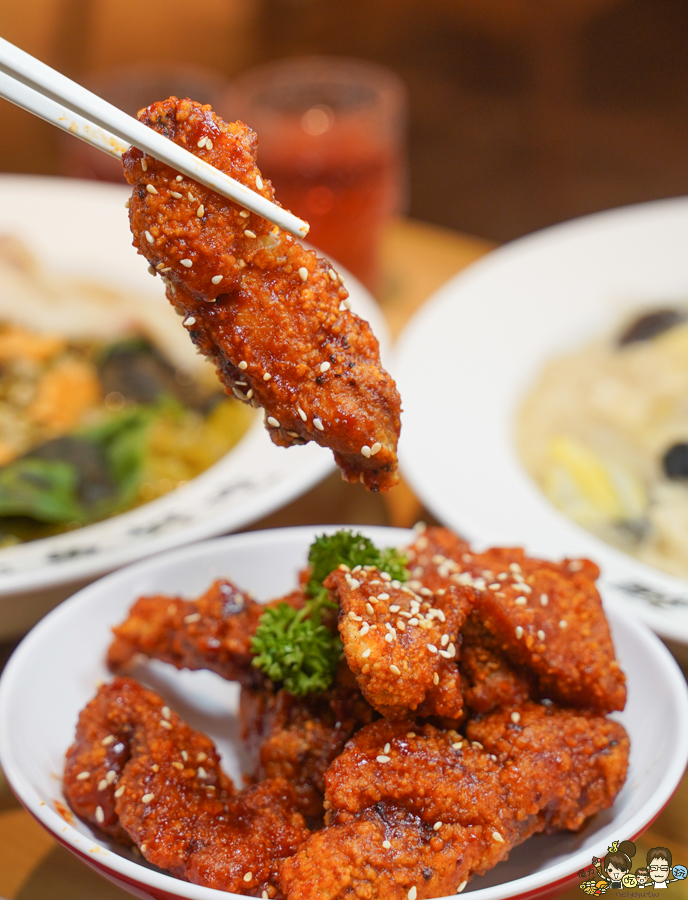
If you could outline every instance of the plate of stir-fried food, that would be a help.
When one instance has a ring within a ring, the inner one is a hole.
[[[548,894],[562,887],[614,840],[635,838],[664,807],[683,774],[688,754],[688,702],[685,681],[667,650],[647,628],[602,601],[595,585],[599,570],[589,559],[541,560],[515,547],[477,550],[444,528],[363,530],[295,528],[215,539],[140,562],[84,589],[41,621],[15,652],[0,682],[0,763],[19,799],[65,846],[118,884],[142,897],[218,898],[228,894],[285,900],[376,898],[380,900],[421,900],[474,891],[483,900]]]
[[[137,207],[128,188],[55,178],[0,177],[0,471],[0,637],[23,633],[51,606],[99,574],[160,550],[238,528],[285,503],[321,479],[332,467],[332,454],[316,447],[340,433],[335,451],[347,458],[343,432],[358,440],[355,427],[373,423],[379,405],[368,388],[375,378],[393,393],[393,382],[380,367],[369,319],[383,341],[385,328],[372,300],[352,277],[328,274],[335,269],[290,239],[289,250],[311,274],[294,278],[309,295],[301,298],[313,315],[300,315],[288,282],[275,290],[271,303],[294,325],[282,344],[275,330],[236,352],[206,360],[207,345],[195,346],[188,315],[179,316],[164,296],[175,288],[165,265],[150,266],[133,248],[129,216]],[[392,454],[382,415],[359,441],[369,455],[358,454],[362,467],[345,461],[350,477],[359,479],[365,468],[370,488],[393,478]],[[209,278],[215,302],[200,301],[210,317],[236,316],[224,335],[250,335],[250,324],[240,318],[242,288],[237,277],[222,289]],[[245,246],[241,278],[251,281],[254,301],[270,307],[259,287],[271,249],[241,233]],[[200,240],[217,229],[212,198],[205,196],[204,220],[188,199],[196,188],[169,177],[194,218],[188,226]],[[303,432],[295,437],[284,407],[291,378],[303,386],[292,410]],[[258,216],[243,217],[235,204],[236,221],[262,237]],[[305,444],[311,431],[316,441],[284,452],[273,443]],[[280,358],[280,347],[292,347],[291,363]],[[180,237],[186,256],[197,256],[187,239]],[[315,335],[310,355],[302,332]],[[197,268],[178,265],[180,272],[197,276]],[[242,135],[246,159],[252,152],[249,138]],[[147,174],[163,189],[152,164]],[[167,199],[173,210],[181,204],[171,193]],[[357,391],[370,398],[368,405],[357,400]],[[232,234],[223,224],[226,245]],[[312,321],[321,312],[328,322]],[[285,427],[273,428],[277,415]]]

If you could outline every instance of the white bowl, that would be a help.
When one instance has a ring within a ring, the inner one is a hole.
[[[139,508],[79,530],[0,550],[0,640],[27,631],[47,610],[97,576],[145,556],[242,527],[292,500],[323,478],[334,466],[331,452],[312,443],[287,450],[274,446],[258,418],[244,438],[218,463],[186,485]],[[67,179],[0,175],[0,232],[19,236],[48,270],[135,291],[141,302],[174,319],[169,337],[179,353],[191,346],[165,298],[161,283],[147,275],[147,262],[134,250],[124,203],[130,192],[127,187]],[[384,351],[386,330],[380,311],[369,294],[350,274],[347,278],[353,309],[371,323]],[[184,346],[179,348],[178,333]]]
[[[409,323],[397,347],[394,369],[405,410],[399,456],[402,470],[429,509],[472,542],[525,546],[530,553],[547,557],[587,556],[601,565],[606,594],[616,596],[666,639],[688,644],[688,582],[641,562],[598,539],[556,510],[530,477],[516,453],[514,434],[515,417],[522,399],[546,361],[612,329],[630,311],[683,301],[688,297],[688,199],[675,199],[613,210],[553,227],[499,248],[444,285]]]
[[[139,897],[220,900],[228,894],[180,881],[146,865],[124,849],[96,834],[68,813],[65,821],[60,777],[66,749],[72,741],[78,712],[93,695],[100,680],[110,678],[103,661],[111,638],[110,627],[122,620],[132,602],[143,593],[167,592],[195,597],[219,576],[228,576],[263,600],[278,596],[292,588],[314,535],[328,528],[293,528],[231,536],[201,543],[147,560],[106,577],[83,590],[52,612],[27,636],[11,658],[0,681],[0,763],[11,786],[25,807],[64,845],[107,878]],[[625,712],[615,715],[631,735],[631,753],[628,780],[612,808],[594,817],[582,832],[533,837],[485,877],[475,879],[467,889],[479,900],[543,896],[557,891],[595,856],[603,856],[612,839],[633,839],[649,825],[667,803],[682,777],[688,756],[688,694],[681,671],[659,640],[642,624],[626,616],[613,602],[607,608],[617,652],[628,678],[629,700]],[[208,672],[181,672],[155,662],[148,668],[148,680],[192,725],[207,732],[217,743],[226,769],[236,780],[242,769],[242,750],[237,739],[238,687]],[[363,528],[379,546],[404,546],[412,537],[410,532],[393,529]]]

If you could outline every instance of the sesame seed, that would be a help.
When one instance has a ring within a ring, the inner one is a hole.
[[[155,799],[155,794],[151,792],[144,794],[141,799],[143,803],[149,803],[153,800]]]
[[[205,210],[203,204],[201,204],[197,209],[196,213],[197,217],[202,218],[204,214]]]
[[[369,648],[362,653],[362,658],[364,658],[364,659],[369,657],[371,653],[371,649]]]
[[[543,607],[545,607],[548,605],[549,599],[547,594],[541,594],[540,598],[540,602]]]
[[[106,790],[109,786],[109,783],[106,778],[102,778],[98,784],[97,789],[98,791],[102,791]]]
[[[298,269],[298,273],[302,280],[305,282],[308,278],[309,273],[307,268],[303,266]]]
[[[193,326],[196,322],[196,321],[195,317],[191,316],[184,318],[183,324],[184,326],[189,327]]]
[[[391,759],[389,756],[385,755],[379,755],[376,757],[376,761],[380,763],[386,763],[390,761]]]
[[[472,741],[470,746],[474,749],[478,749],[482,750],[483,749],[483,745],[478,741]]]
[[[298,414],[302,420],[302,421],[306,422],[307,420],[307,416],[305,412],[298,406],[297,405],[297,410]]]
[[[267,381],[271,380],[272,377],[271,374],[266,372],[263,376],[263,380],[267,382]]]
[[[163,706],[161,710],[161,714],[164,719],[169,720],[171,717],[171,711],[169,707],[167,706]]]
[[[317,430],[322,431],[324,431],[324,426],[322,422],[319,418],[318,419],[317,417],[313,419],[313,424]]]
[[[387,633],[385,636],[385,641],[388,643],[392,643],[394,639],[394,635],[391,633]]]
[[[279,421],[275,418],[271,416],[267,416],[267,423],[272,427],[277,428],[281,427]]]
[[[171,191],[171,196],[175,198],[176,199],[182,199],[182,196],[184,196],[180,193],[175,191]]]
[[[208,777],[207,774],[206,770],[201,766],[197,768],[197,777],[201,779],[204,779]]]
[[[246,266],[246,262],[242,259],[238,259],[237,262],[237,266],[241,269],[242,269]]]
[[[436,687],[439,683],[439,676],[437,672],[436,671],[433,675],[433,683]]]
[[[160,768],[158,764],[154,764],[151,766],[151,770],[156,773],[159,772]]]
[[[209,151],[213,149],[213,143],[210,138],[206,138],[206,147]]]
[[[183,176],[181,175],[177,175],[175,180],[178,182],[180,182],[183,180]]]
[[[244,218],[248,218],[250,216],[250,212],[249,211],[244,209],[239,213],[240,217]]]
[[[207,758],[207,754],[202,751],[197,754],[196,759],[199,762],[204,762]]]
[[[262,190],[263,188],[263,183],[262,178],[258,175],[255,180],[256,188],[257,186],[258,190]]]
[[[207,138],[203,137],[197,142],[197,146],[200,150],[201,149],[206,146],[206,139]]]
[[[434,644],[428,643],[427,648],[430,652],[434,654],[438,653],[438,649]]]
[[[520,721],[521,715],[517,712],[515,711],[511,713],[510,718],[513,723],[516,724]]]
[[[96,809],[95,814],[96,821],[100,824],[104,823],[105,816],[102,807],[98,806]]]
[[[249,871],[250,872],[246,872],[242,879],[246,882],[250,882],[253,878],[253,873]]]
[[[232,387],[232,391],[234,395],[238,400],[242,401],[246,401],[247,397],[247,396],[240,391],[237,387]]]
[[[449,642],[449,635],[445,634],[443,634],[440,642],[442,647],[445,647]]]
[[[559,621],[559,629],[563,629],[567,628],[568,625],[567,620],[563,619]]]
[[[360,630],[359,635],[363,636],[367,635],[370,630],[370,625],[369,627],[368,623],[364,623]]]
[[[515,635],[517,639],[519,639],[523,637],[524,631],[522,627],[521,626],[517,626],[515,630]]]
[[[143,157],[141,160],[141,165],[143,172],[147,171],[148,167],[147,161]]]
[[[186,258],[181,260],[180,261],[181,265],[187,268],[188,268],[192,267],[193,263],[191,259]]]
[[[249,238],[254,239],[256,238],[256,234],[252,231],[248,229],[244,230],[244,235]]]
[[[497,842],[502,843],[504,842],[504,838],[502,836],[498,831],[494,831],[492,834],[493,839]]]
[[[407,896],[408,900],[416,900],[417,896],[417,890],[416,886],[412,886],[409,890]]]
[[[201,613],[194,613],[184,617],[183,620],[184,623],[189,624],[195,623],[201,619]]]
[[[326,361],[320,364],[320,372],[323,373],[327,372],[331,367],[331,363]]]
[[[166,720],[162,719],[161,719],[159,724],[164,728],[167,730],[172,730],[172,724]]]
[[[146,185],[146,189],[148,193],[152,194],[157,195],[158,193],[157,189],[151,184],[150,183]]]
[[[361,455],[362,455],[366,458],[370,458],[371,456],[371,449],[368,445],[363,445],[361,448]]]
[[[382,447],[381,443],[377,442],[375,442],[371,447],[371,456],[375,456],[381,449]]]
[[[114,793],[115,798],[118,798],[122,796],[125,790],[125,785],[120,785]]]
[[[113,743],[114,743],[116,739],[114,735],[109,735],[102,739],[101,744],[104,746],[108,746]]]
[[[89,779],[91,773],[87,771],[82,771],[84,772],[81,772],[76,776],[76,780],[81,781],[83,781]]]
[[[452,749],[458,750],[462,748],[463,744],[463,742],[462,741],[452,742]]]
[[[390,595],[385,592],[381,592],[383,593],[378,594],[378,600],[382,601],[390,599]],[[387,575],[387,573],[381,573],[381,574],[384,579],[384,575]]]
[[[410,618],[408,624],[413,626],[417,626],[419,624],[419,620],[415,617],[411,617],[413,618]]]
[[[367,602],[365,607],[367,612],[371,615],[375,614],[374,613],[374,609],[371,603]]]
[[[391,844],[389,840],[384,840],[382,843],[382,847],[385,849],[389,849],[391,848]]]
[[[269,896],[266,890],[263,890],[262,893],[261,898],[262,896],[262,900],[269,900]]]
[[[150,231],[147,230],[144,232],[147,242],[151,244],[154,243],[154,239]]]
[[[329,274],[330,279],[334,282],[338,281],[336,272],[332,269],[330,269],[328,274]]]
[[[457,894],[462,893],[465,888],[467,885],[467,880],[464,880],[459,886],[457,890]]]
[[[389,665],[389,669],[392,673],[396,675],[400,675],[401,674],[400,669],[394,664]]]
[[[516,605],[523,606],[527,605],[527,598],[523,596],[516,597],[514,602]]]
[[[433,830],[435,831],[439,831],[442,826],[443,823],[441,821],[437,821],[433,826]]]
[[[245,371],[248,367],[248,363],[245,361],[240,361],[237,367],[243,371]]]
[[[181,752],[182,759],[186,762],[188,761],[188,755],[187,751],[183,750]]]
[[[187,194],[187,198],[189,201],[190,202],[195,202],[195,198],[196,199],[190,191]]]
[[[125,208],[128,209],[130,208],[130,199],[127,199],[125,202]]]
[[[544,641],[546,636],[544,631],[542,630],[538,630],[537,632],[537,636],[540,641]]]
[[[254,393],[253,389],[249,389],[246,396],[249,401],[251,400],[254,394]]]

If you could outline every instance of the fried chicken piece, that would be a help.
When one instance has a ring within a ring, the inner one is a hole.
[[[194,344],[215,363],[220,379],[237,398],[263,408],[272,441],[283,447],[313,441],[332,449],[346,481],[362,481],[370,491],[387,490],[398,481],[396,449],[400,428],[400,401],[394,382],[381,366],[378,343],[367,324],[348,310],[346,290],[330,264],[257,216],[133,148],[123,156],[125,176],[133,188],[130,204],[130,221],[136,248],[165,278],[168,298],[182,316]],[[257,139],[244,123],[224,123],[207,105],[171,98],[142,110],[140,121],[272,201],[274,190],[256,167]]]
[[[537,680],[534,673],[525,668],[511,665],[503,656],[490,648],[490,634],[470,616],[462,628],[461,658],[459,663],[464,701],[467,708],[471,713],[488,713],[507,706],[518,706],[528,700],[538,697]]]
[[[265,607],[252,599],[225,578],[214,582],[207,592],[194,601],[162,595],[140,597],[131,608],[127,619],[113,629],[115,638],[108,651],[107,663],[113,672],[124,672],[138,653],[172,664],[179,669],[208,669],[231,681],[252,682],[255,678],[251,663],[252,657],[251,640]]]
[[[293,853],[309,834],[299,813],[293,810],[294,790],[282,779],[271,780],[234,795],[230,779],[222,772],[215,747],[208,737],[194,731],[163,703],[162,698],[129,679],[118,678],[102,687],[80,715],[74,744],[68,751],[64,779],[65,796],[74,812],[89,823],[119,840],[135,843],[147,861],[193,883],[225,891],[253,894],[266,890],[271,898],[277,895],[281,860]]]
[[[474,594],[471,589],[452,585],[437,594],[419,594],[410,588],[393,581],[374,567],[366,566],[352,573],[339,569],[330,574],[324,583],[340,607],[339,628],[347,661],[369,703],[384,716],[401,719],[413,711],[420,715],[457,719],[461,714],[463,704],[459,671],[456,664],[459,631],[473,602]]]
[[[380,720],[358,732],[325,776],[332,824],[312,836],[282,868],[282,884],[287,900],[340,900],[374,896],[380,900],[405,900],[411,895],[419,900],[460,892],[471,877],[485,872],[507,856],[511,848],[536,832],[580,827],[586,817],[612,804],[625,779],[629,748],[627,736],[621,725],[590,713],[544,707],[529,703],[516,710],[504,711],[469,725],[472,744],[456,732],[405,721]]]
[[[283,689],[277,690],[267,681],[259,688],[242,687],[241,714],[244,738],[248,744],[249,751],[257,760],[254,776],[257,781],[274,778],[285,778],[296,791],[296,807],[304,816],[309,827],[321,827],[324,813],[325,772],[343,749],[345,744],[356,731],[376,718],[376,713],[364,699],[348,666],[341,662],[333,687],[322,693],[296,697]]]
[[[495,548],[475,554],[468,545],[446,529],[429,528],[407,552],[415,580],[433,590],[453,584],[472,585],[478,592],[471,618],[490,634],[490,648],[517,667],[524,667],[537,675],[539,695],[559,700],[562,704],[591,709],[603,713],[624,708],[626,696],[625,678],[616,659],[608,625],[594,581],[600,570],[589,560],[568,560],[558,563],[527,557],[521,548]]]

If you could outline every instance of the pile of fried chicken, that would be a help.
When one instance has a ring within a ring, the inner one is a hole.
[[[410,577],[404,583],[373,566],[338,567],[324,581],[333,605],[329,627],[338,631],[344,649],[333,685],[323,692],[295,697],[253,666],[252,640],[265,607],[224,579],[195,601],[167,596],[142,596],[115,630],[107,661],[115,676],[82,711],[66,764],[63,789],[73,811],[91,826],[138,850],[148,862],[192,883],[251,896],[289,900],[423,900],[461,892],[472,877],[483,874],[533,833],[580,829],[589,817],[611,805],[625,781],[630,743],[623,727],[605,715],[624,708],[626,690],[596,586],[597,566],[583,559],[554,563],[527,557],[521,549],[492,549],[479,554],[448,530],[430,527],[405,551]],[[235,787],[222,769],[214,743],[184,723],[163,699],[126,675],[141,655],[184,669],[207,669],[240,684],[243,734],[258,761],[244,788]],[[281,600],[298,609],[304,605],[305,571],[299,588]]]
[[[398,482],[396,449],[400,430],[400,400],[394,381],[381,366],[377,341],[368,324],[351,312],[343,277],[327,262],[261,217],[197,183],[133,147],[123,156],[124,172],[133,189],[128,205],[135,246],[165,283],[166,293],[198,350],[212,361],[228,393],[265,411],[265,425],[274,443],[286,447],[312,441],[332,449],[346,481],[361,481],[370,491],[387,490]],[[276,202],[272,185],[258,170],[256,133],[241,122],[226,123],[207,106],[173,97],[140,111],[140,121],[272,202]]]

